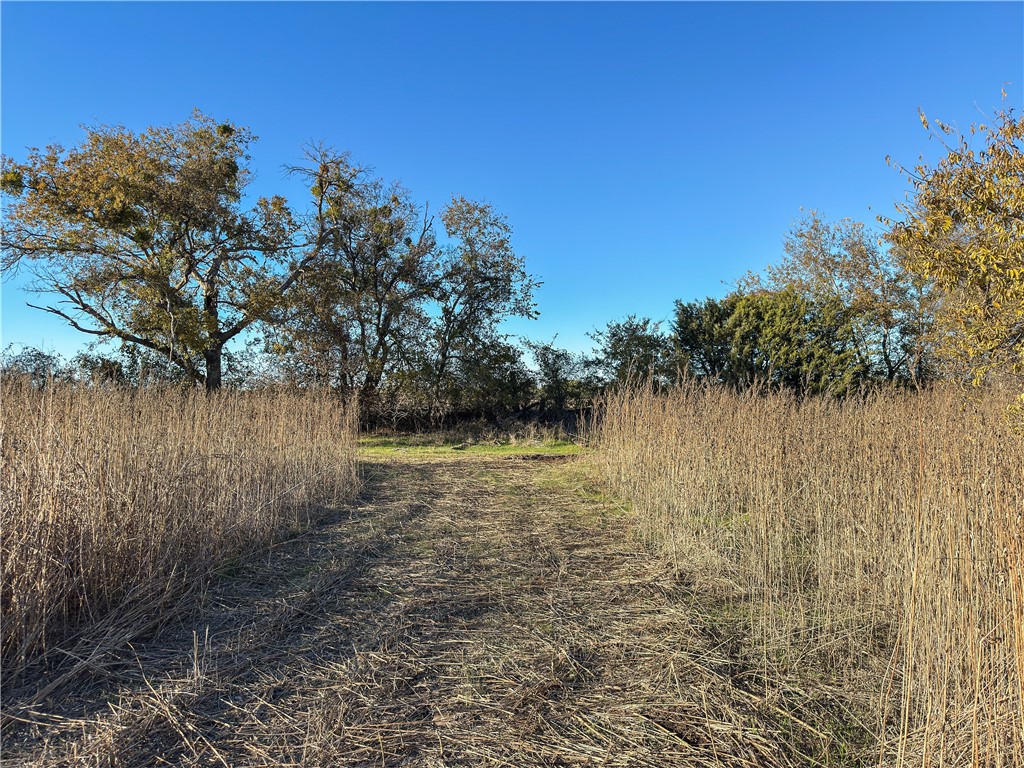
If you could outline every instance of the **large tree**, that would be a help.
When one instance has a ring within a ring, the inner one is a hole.
[[[407,189],[372,176],[366,169],[352,163],[348,155],[322,146],[308,149],[306,165],[293,169],[310,187],[321,224],[320,258],[308,267],[306,279],[274,315],[270,346],[293,372],[314,374],[314,378],[346,391],[357,393],[365,405],[373,406],[382,382],[397,368],[404,368],[427,324],[425,304],[430,299],[438,261],[436,238],[431,218],[416,205]]]
[[[298,170],[312,186],[315,196],[324,182],[332,188],[325,197],[321,257],[281,310],[276,311],[270,333],[270,347],[290,372],[357,394],[369,413],[398,395],[436,412],[461,404],[470,371],[480,371],[480,359],[507,359],[506,341],[498,332],[498,323],[507,316],[534,316],[532,293],[536,284],[526,272],[523,258],[513,251],[509,224],[491,205],[456,197],[440,211],[440,228],[426,209],[417,205],[407,189],[374,176],[352,163],[346,155],[314,147],[306,167]]]
[[[249,130],[196,113],[188,121],[168,127],[151,127],[137,134],[121,126],[85,128],[86,138],[71,150],[57,145],[30,150],[24,163],[3,157],[2,178],[4,192],[11,197],[4,212],[3,263],[6,271],[25,265],[35,275],[34,290],[57,296],[57,300],[39,308],[63,318],[74,328],[92,336],[117,339],[157,352],[211,391],[221,387],[225,345],[263,317],[292,290],[307,267],[318,258],[323,239],[322,215],[331,184],[321,184],[310,221],[297,221],[281,196],[263,197],[248,205],[244,196],[250,177],[247,149],[254,139]]]
[[[732,374],[739,384],[750,385],[758,383],[776,385],[802,392],[843,394],[856,387],[867,372],[857,353],[849,309],[834,298],[816,304],[789,286],[780,290],[759,290],[740,295],[728,323],[732,336]]]
[[[676,376],[671,343],[667,335],[660,330],[660,323],[649,318],[630,315],[625,320],[609,322],[605,328],[593,331],[589,335],[596,344],[595,356],[587,363],[601,381],[609,384],[643,380],[657,386],[667,384]]]
[[[911,266],[926,278],[935,280],[944,291],[943,316],[948,324],[942,337],[945,351],[968,366],[978,382],[995,370],[1024,374],[1024,116],[1015,117],[1011,109],[998,112],[990,125],[973,125],[967,137],[939,120],[932,125],[922,113],[922,124],[942,142],[947,154],[933,167],[922,163],[913,170],[897,165],[912,182],[913,194],[907,203],[897,205],[901,220],[886,220],[891,227],[888,239],[907,254]],[[983,146],[974,147],[977,138]]]
[[[736,373],[733,368],[732,333],[729,322],[740,296],[734,292],[721,299],[707,298],[702,301],[684,302],[676,300],[671,335],[677,369],[710,383],[737,383]]]
[[[843,320],[858,364],[870,377],[887,381],[921,381],[930,371],[930,331],[935,309],[935,293],[930,281],[910,271],[900,250],[883,246],[879,235],[872,233],[863,223],[848,219],[833,222],[812,211],[790,229],[784,243],[785,258],[759,275],[748,275],[742,284],[745,290],[793,290],[811,304],[819,306],[840,305],[846,308]]]
[[[436,307],[430,319],[428,344],[424,346],[426,366],[430,373],[430,393],[435,405],[443,408],[447,399],[444,394],[454,370],[480,370],[476,362],[481,356],[490,357],[489,347],[496,352],[506,346],[506,340],[498,331],[499,322],[506,317],[536,317],[532,294],[538,283],[527,274],[522,257],[515,253],[511,244],[511,229],[506,219],[489,204],[455,196],[440,214],[447,242],[441,251],[431,297]]]

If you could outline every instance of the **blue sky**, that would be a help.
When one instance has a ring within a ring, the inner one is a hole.
[[[505,330],[577,349],[589,348],[588,331],[631,313],[667,320],[673,301],[723,295],[741,275],[779,259],[783,237],[804,208],[864,220],[891,211],[908,186],[883,160],[887,154],[907,164],[940,155],[917,119],[917,109],[965,128],[996,110],[1005,86],[1008,105],[1020,109],[1024,79],[1024,3],[103,3],[2,3],[2,83],[0,137],[3,153],[21,158],[27,145],[79,142],[81,124],[120,123],[134,129],[183,121],[194,108],[250,127],[261,138],[254,148],[255,191],[302,196],[280,168],[299,159],[302,142],[324,140],[410,188],[417,199],[439,209],[454,193],[488,201],[510,218],[517,250],[544,285],[537,293],[540,320],[508,322]],[[26,295],[17,279],[3,284],[2,343],[28,344],[67,353],[87,340],[41,312],[25,308]]]

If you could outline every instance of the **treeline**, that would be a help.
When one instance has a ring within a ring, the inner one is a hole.
[[[491,205],[456,196],[436,214],[400,185],[377,178],[344,154],[321,144],[305,148],[303,163],[287,170],[309,192],[298,204],[276,194],[251,200],[248,148],[255,139],[248,130],[198,113],[183,124],[135,133],[120,126],[89,128],[80,146],[30,150],[25,162],[3,158],[2,184],[9,201],[4,211],[4,271],[30,270],[37,279],[32,288],[57,300],[41,307],[89,336],[122,343],[128,360],[99,361],[111,376],[152,375],[189,381],[214,391],[230,379],[243,380],[254,342],[263,367],[280,378],[356,394],[367,409],[376,410],[396,389],[416,391],[432,411],[469,389],[516,377],[516,360],[496,326],[508,316],[533,316],[533,280],[510,245],[510,225]]]
[[[910,271],[901,257],[860,222],[831,223],[812,212],[786,238],[784,259],[761,275],[750,274],[726,297],[676,303],[670,322],[632,316],[590,333],[594,346],[590,353],[576,353],[549,341],[516,340],[497,332],[497,320],[514,312],[529,314],[530,280],[507,248],[507,228],[492,217],[490,254],[499,253],[505,262],[471,273],[465,254],[456,250],[442,274],[418,271],[364,291],[375,302],[370,306],[353,283],[358,277],[373,282],[402,266],[397,254],[374,261],[373,269],[360,269],[357,258],[334,267],[333,279],[304,282],[291,300],[259,324],[263,335],[242,352],[224,352],[223,384],[245,388],[284,384],[327,387],[344,394],[357,393],[376,416],[419,421],[462,415],[496,418],[519,415],[559,418],[583,407],[610,385],[643,379],[664,387],[686,378],[740,388],[774,386],[801,392],[843,394],[881,382],[920,386],[940,375],[934,332],[939,304],[936,286]],[[137,386],[149,383],[190,383],[188,372],[160,353],[127,343],[115,356],[86,351],[68,360],[33,349],[4,353],[4,371],[31,376],[41,383],[50,378]],[[481,236],[471,246],[479,254]],[[420,290],[420,302],[407,299]]]
[[[416,272],[364,292],[377,301],[369,308],[352,282],[358,277],[373,281],[402,265],[396,254],[375,261],[373,270],[358,270],[358,259],[335,267],[334,279],[304,282],[293,299],[259,324],[264,335],[240,353],[224,351],[224,384],[243,388],[285,383],[359,393],[377,416],[401,420],[443,419],[454,414],[495,418],[524,415],[559,418],[586,405],[610,385],[643,378],[664,387],[688,378],[740,389],[756,386],[841,395],[879,383],[921,386],[943,374],[936,330],[942,295],[934,283],[911,270],[905,257],[862,223],[845,220],[833,223],[812,212],[793,228],[785,240],[783,260],[760,274],[750,274],[726,297],[676,303],[668,323],[632,315],[591,333],[595,348],[589,353],[572,352],[551,341],[516,340],[497,332],[497,320],[515,311],[527,315],[531,281],[508,250],[505,224],[487,254],[501,254],[505,263],[470,274],[464,252],[455,251],[443,275]],[[128,343],[116,356],[85,351],[69,361],[31,349],[5,353],[3,369],[43,380],[49,377],[135,386],[153,382],[189,383],[189,373],[159,353]],[[423,293],[418,303],[406,298],[417,289]],[[478,234],[472,247],[479,254],[483,238]],[[394,316],[388,325],[385,310],[390,306]],[[515,276],[506,271],[511,264],[521,271]]]
[[[472,415],[494,418],[531,414],[555,418],[583,406],[610,384],[641,377],[660,387],[688,377],[741,389],[756,386],[841,395],[880,383],[921,386],[940,376],[1019,375],[1024,369],[1024,121],[1003,110],[991,126],[974,126],[986,147],[976,152],[962,136],[946,145],[949,154],[936,166],[906,171],[915,191],[898,220],[881,219],[882,229],[811,213],[788,233],[781,262],[743,279],[723,298],[677,303],[669,321],[632,316],[592,332],[593,352],[584,355],[547,342],[514,339],[499,330],[503,319],[536,316],[532,293],[538,284],[511,245],[511,225],[491,205],[456,196],[436,214],[400,185],[381,179],[325,144],[305,148],[304,163],[288,170],[308,192],[298,204],[281,196],[248,197],[250,131],[197,113],[186,123],[134,133],[122,127],[91,127],[78,147],[31,150],[24,162],[3,158],[4,271],[31,270],[35,290],[58,299],[41,307],[94,339],[121,344],[113,355],[96,349],[65,362],[31,349],[5,355],[5,370],[134,386],[153,381],[187,383],[215,390],[225,385],[252,387],[270,383],[322,387],[359,400],[364,415],[418,423]],[[945,142],[953,130],[940,123],[932,132]]]
[[[832,224],[813,212],[788,233],[783,260],[760,274],[749,274],[725,298],[687,302],[677,301],[668,333],[660,334],[651,320],[631,318],[624,323],[610,326],[604,337],[613,340],[612,348],[630,348],[641,368],[651,372],[655,381],[667,383],[683,376],[743,389],[753,386],[776,386],[804,393],[846,394],[880,382],[920,386],[941,375],[935,330],[941,305],[935,283],[913,272],[899,251],[884,246],[879,235],[859,222],[845,220]],[[621,365],[614,371],[619,379],[630,374]]]
[[[918,387],[957,371],[941,353],[939,329],[943,295],[934,282],[909,269],[907,258],[860,221],[829,222],[813,211],[794,227],[785,240],[784,258],[761,274],[748,274],[726,297],[676,303],[669,321],[632,316],[592,331],[593,349],[588,353],[572,352],[551,341],[516,340],[497,331],[497,321],[515,311],[528,315],[531,283],[519,259],[507,251],[507,230],[502,223],[504,270],[514,264],[520,273],[463,269],[465,255],[457,252],[441,278],[418,271],[396,280],[402,259],[380,258],[362,275],[354,258],[331,279],[304,282],[293,297],[257,325],[262,334],[240,351],[224,350],[222,385],[240,388],[288,385],[326,387],[344,395],[358,393],[371,419],[415,424],[469,416],[496,419],[510,416],[561,419],[586,406],[609,386],[642,380],[663,388],[689,378],[742,390],[751,387],[783,388],[802,394],[845,394],[881,383]],[[82,352],[70,359],[31,348],[5,350],[1,368],[9,375],[28,375],[42,385],[49,379],[129,386],[194,383],[193,376],[167,356],[136,344],[123,344],[116,353]],[[387,290],[376,284],[365,292],[372,304],[352,284],[357,277],[374,283],[390,272]],[[420,289],[420,301],[407,298]]]

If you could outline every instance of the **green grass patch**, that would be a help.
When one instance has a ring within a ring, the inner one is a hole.
[[[628,514],[632,512],[632,500],[619,497],[609,492],[606,484],[595,467],[585,459],[581,461],[561,464],[552,464],[546,467],[534,479],[535,484],[546,490],[558,490],[569,492],[578,499],[589,504],[607,506],[618,514]]]
[[[397,453],[436,457],[440,456],[455,457],[461,455],[491,457],[543,455],[548,456],[563,456],[574,455],[580,452],[580,446],[572,441],[552,439],[533,441],[462,441],[444,434],[421,433],[405,435],[370,435],[359,438],[359,449],[362,454],[379,456]]]

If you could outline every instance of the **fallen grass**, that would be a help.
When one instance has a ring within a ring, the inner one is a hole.
[[[952,389],[918,393],[882,392],[863,400],[799,400],[780,393],[766,396],[692,387],[659,396],[643,390],[612,395],[591,437],[593,461],[613,491],[632,501],[642,537],[663,550],[697,596],[708,625],[751,661],[741,673],[749,690],[759,690],[789,714],[795,730],[820,734],[824,756],[850,764],[990,766],[1024,766],[1024,441],[1008,427],[995,400],[971,401]]]
[[[238,559],[233,577],[213,581],[202,611],[142,644],[107,655],[95,677],[77,681],[46,701],[14,710],[24,724],[5,745],[7,761],[24,766],[103,765],[338,765],[678,766],[682,768],[782,768],[856,764],[842,755],[850,720],[840,710],[830,726],[805,714],[803,706],[817,701],[805,691],[758,688],[757,674],[708,595],[634,541],[635,514],[606,488],[591,463],[533,445],[514,455],[459,452],[434,437],[416,439],[417,445],[373,445],[363,451],[364,490],[354,505],[259,556]],[[843,736],[822,744],[821,727]]]
[[[3,417],[2,474],[2,600],[0,604],[5,691],[12,690],[31,662],[45,661],[51,650],[80,661],[86,667],[111,644],[124,644],[166,621],[187,599],[201,591],[214,570],[230,571],[234,558],[302,530],[318,507],[349,499],[356,490],[356,421],[350,408],[318,395],[281,392],[203,394],[193,391],[146,389],[137,391],[52,385],[37,389],[25,381],[5,380],[2,385]]]
[[[781,745],[775,713],[731,680],[732,663],[717,641],[696,629],[671,569],[631,540],[631,522],[614,503],[579,498],[577,462],[474,457],[450,451],[442,457],[404,452],[366,460],[366,488],[353,509],[275,549],[273,557],[248,558],[237,578],[213,583],[206,608],[189,623],[105,664],[104,679],[66,695],[25,711],[29,723],[6,748],[5,760],[24,766],[102,765],[263,766],[471,765],[516,766],[592,765],[697,768],[795,768],[807,765],[804,733]]]

